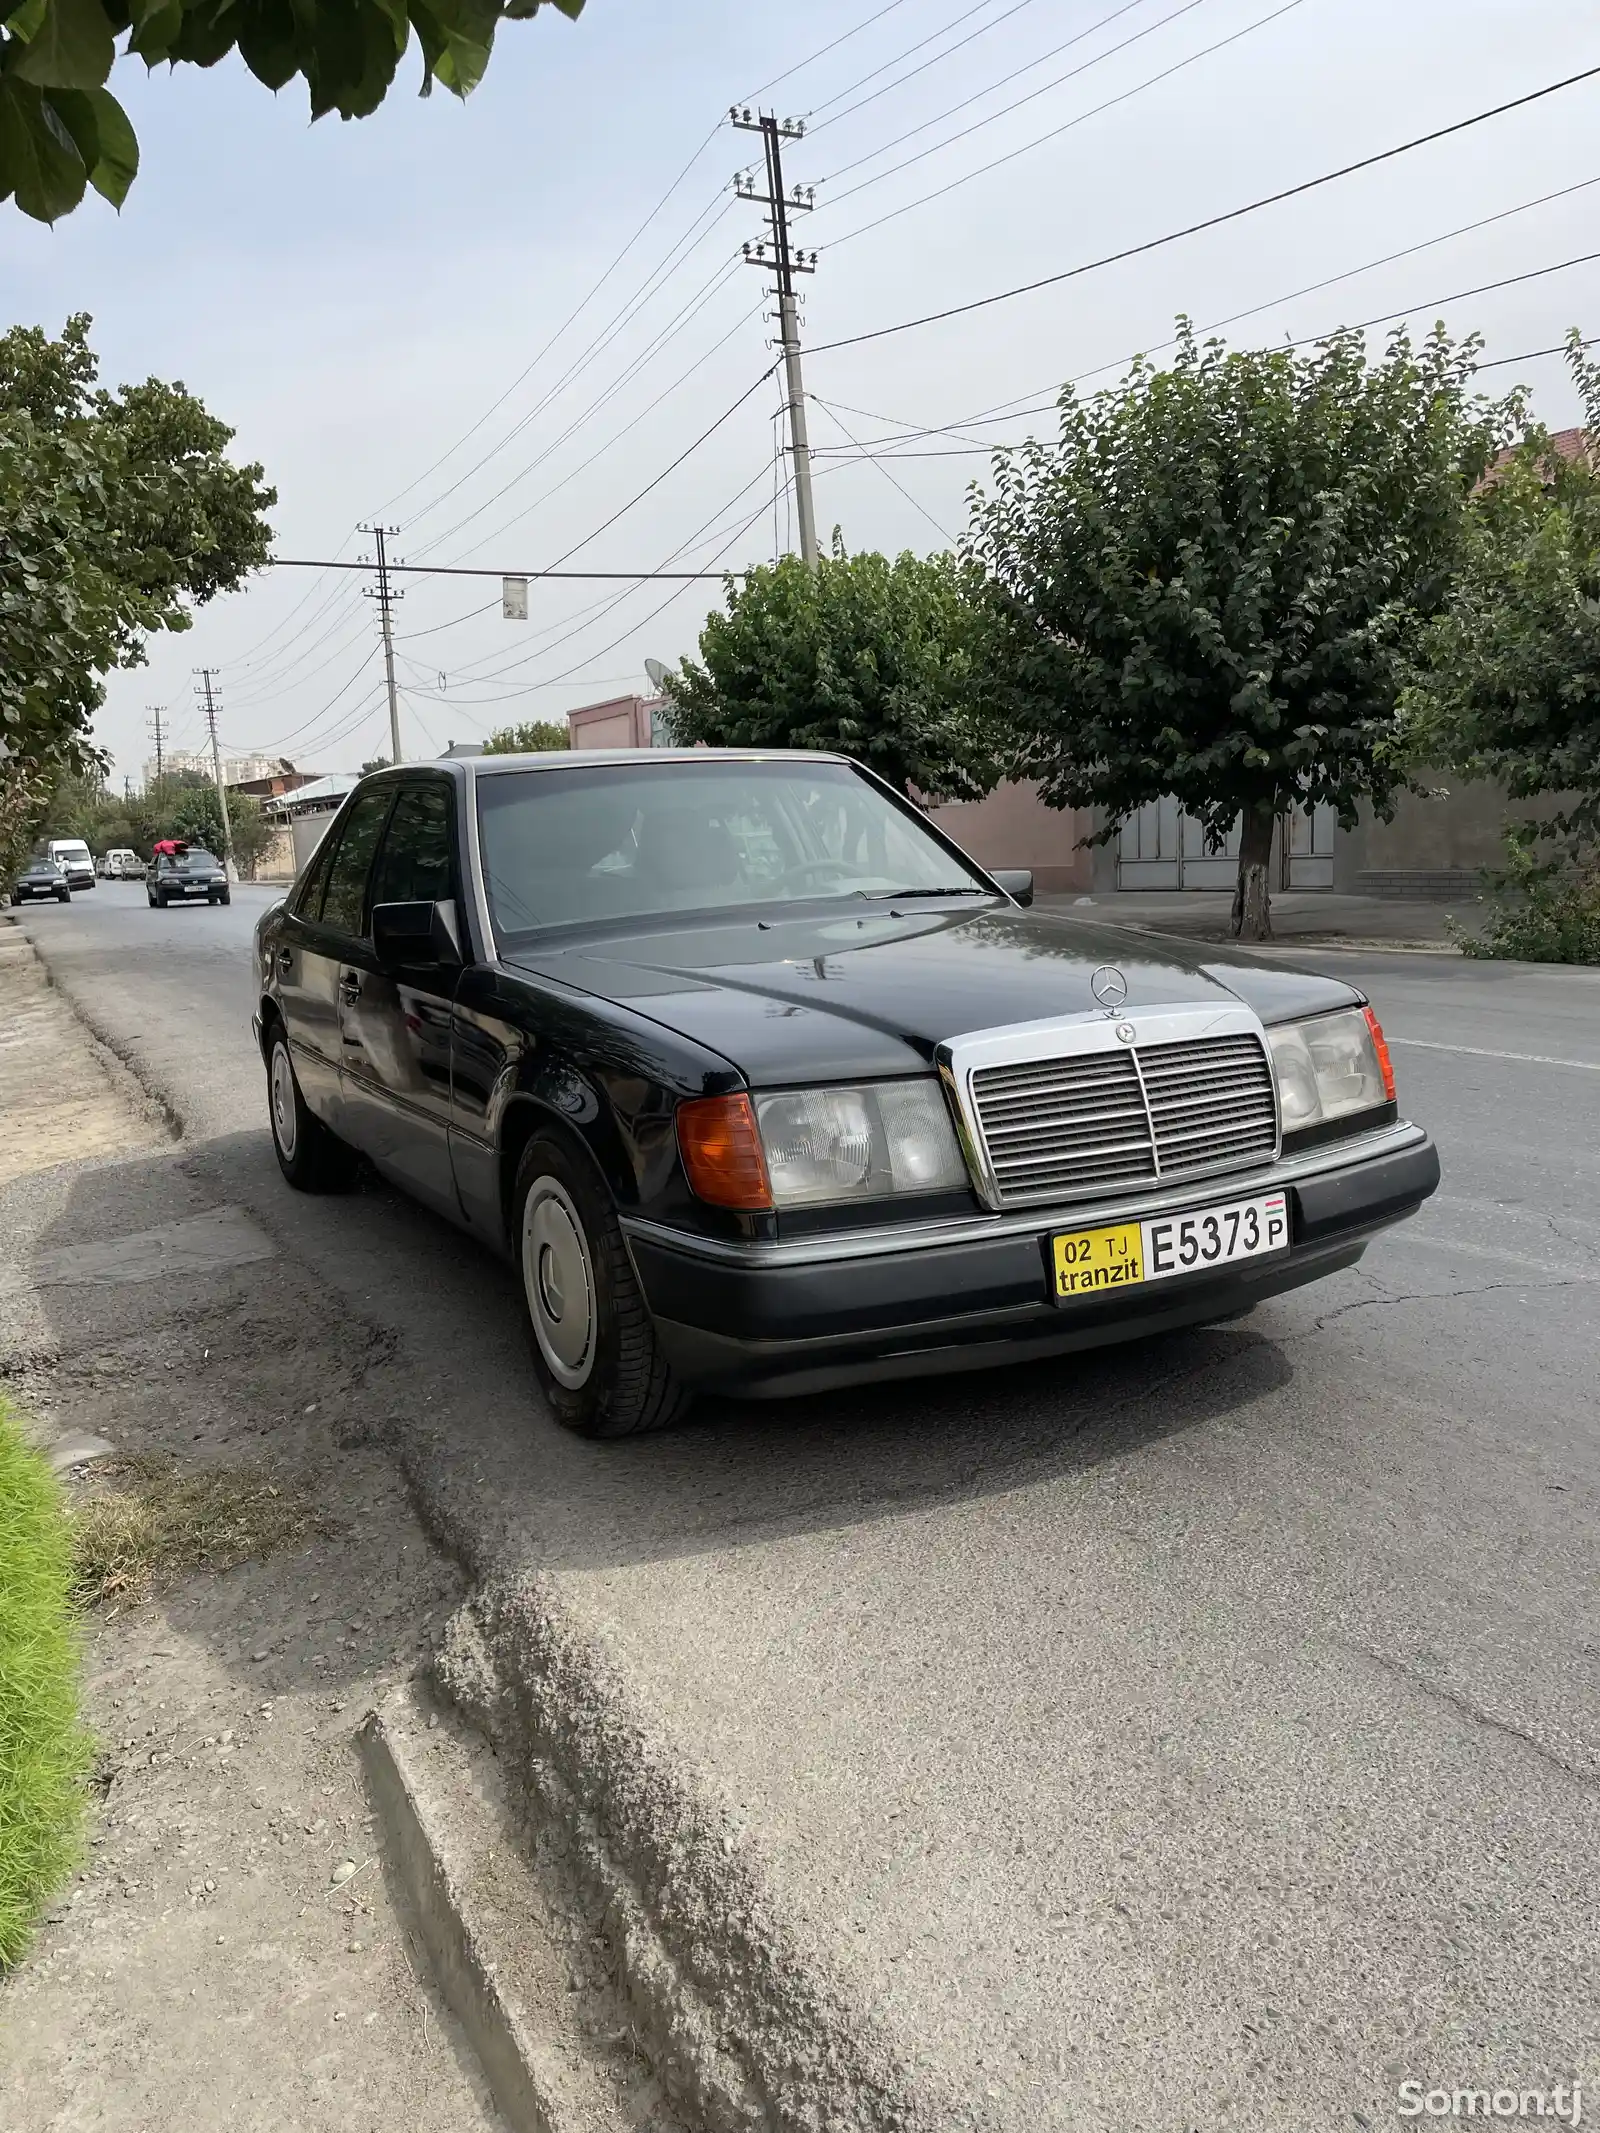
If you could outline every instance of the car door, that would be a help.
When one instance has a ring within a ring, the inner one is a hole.
[[[367,878],[394,796],[394,785],[382,784],[360,792],[324,842],[299,893],[292,899],[277,941],[275,981],[301,1091],[313,1112],[335,1131],[350,1138],[343,1112],[339,989],[349,955],[357,946],[366,907]]]
[[[416,966],[381,968],[371,945],[371,912],[378,904],[428,902],[444,906],[449,927],[460,940],[456,918],[459,878],[454,839],[452,787],[444,778],[421,776],[401,784],[370,874],[361,940],[348,952],[338,986],[345,1134],[400,1186],[449,1215],[460,1218],[449,1154],[452,1001],[460,965],[419,962]]]

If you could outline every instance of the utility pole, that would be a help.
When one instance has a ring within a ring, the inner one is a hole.
[[[797,186],[785,195],[781,156],[782,141],[803,138],[804,120],[779,120],[772,113],[753,116],[748,108],[733,107],[730,116],[735,129],[762,134],[767,186],[765,194],[756,191],[754,178],[738,175],[733,183],[736,196],[766,206],[771,234],[771,254],[765,240],[744,244],[745,262],[774,271],[786,381],[800,546],[809,568],[816,569],[819,557],[812,489],[812,474],[801,367],[795,275],[815,272],[817,255],[790,246],[789,216],[814,206],[814,189]]]
[[[207,668],[197,670],[201,680],[207,725],[209,733],[214,775],[222,821],[225,863],[231,861],[232,852],[231,835],[224,782],[222,774],[216,721],[218,708],[213,691],[213,680],[218,670]]]
[[[392,603],[404,595],[391,590],[385,543],[386,537],[398,533],[398,527],[370,526],[363,525],[359,530],[369,533],[375,538],[378,581],[377,590],[367,589],[365,596],[375,598],[378,604],[385,661],[391,736],[391,761],[398,766],[402,758],[400,740],[398,694],[395,674],[391,615]]]
[[[162,721],[163,706],[146,706],[152,722],[154,741],[157,785],[161,784],[164,774],[164,739]]]

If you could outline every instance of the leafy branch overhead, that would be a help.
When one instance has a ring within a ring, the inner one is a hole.
[[[212,66],[236,49],[255,78],[275,92],[299,76],[307,83],[313,120],[333,110],[346,119],[366,117],[384,101],[415,30],[422,56],[422,95],[437,81],[462,98],[476,86],[487,66],[500,20],[531,18],[546,3],[575,20],[585,0],[0,0],[0,200],[12,198],[25,213],[48,224],[76,207],[90,185],[119,208],[138,170],[138,143],[126,113],[106,85],[123,38],[124,50],[147,64]]]

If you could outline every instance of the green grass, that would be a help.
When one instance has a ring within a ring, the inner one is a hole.
[[[0,1400],[0,1971],[18,1962],[44,1903],[76,1863],[81,1841],[91,1743],[79,1714],[79,1646],[72,1600],[72,1537],[55,1483],[43,1460],[24,1442],[16,1418]]]

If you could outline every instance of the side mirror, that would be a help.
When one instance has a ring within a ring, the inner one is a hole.
[[[1025,908],[1032,905],[1034,894],[1034,878],[1031,870],[1021,869],[991,869],[990,874],[994,882],[1017,903]]]
[[[373,950],[381,969],[411,969],[459,965],[462,960],[450,925],[441,906],[435,901],[421,900],[375,905],[371,915]]]

